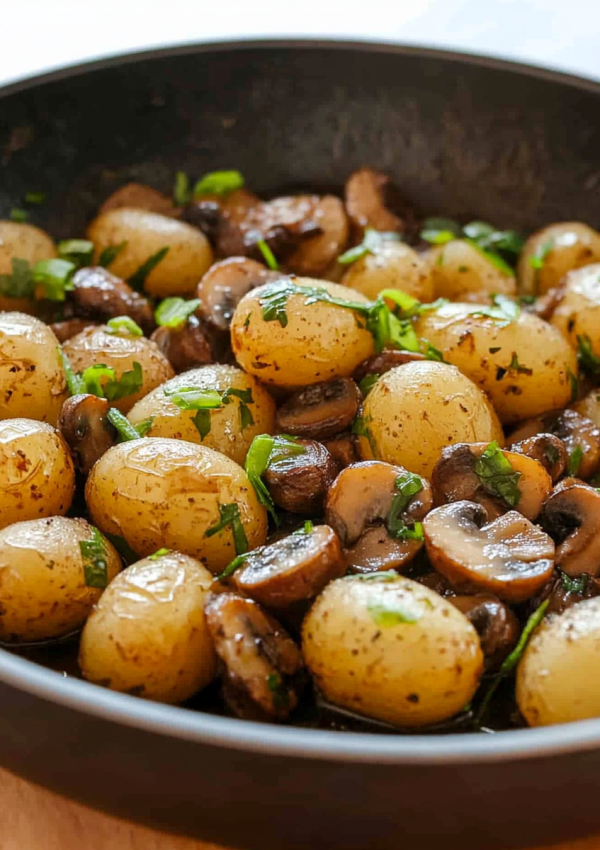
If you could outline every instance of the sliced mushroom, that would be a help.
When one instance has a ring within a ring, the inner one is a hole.
[[[542,464],[554,483],[564,474],[568,463],[568,454],[564,442],[553,434],[541,433],[510,445],[510,451],[525,455]]]
[[[119,316],[126,315],[133,319],[148,335],[156,327],[153,311],[149,301],[142,295],[134,291],[127,283],[111,274],[107,269],[99,266],[82,268],[75,273],[73,280],[74,289],[72,297],[78,316],[89,316],[95,319],[108,319]]]
[[[423,354],[402,351],[390,350],[385,350],[380,353],[364,361],[360,365],[355,372],[353,377],[355,381],[359,382],[368,375],[374,374],[380,376],[384,374],[397,366],[403,365],[409,362],[426,359]]]
[[[339,471],[359,461],[359,457],[356,448],[354,436],[349,432],[344,432],[332,438],[322,440],[323,444],[327,449],[336,463]]]
[[[461,595],[449,597],[449,601],[467,617],[473,625],[478,633],[485,658],[485,670],[489,672],[498,670],[503,661],[516,645],[520,636],[520,627],[517,618],[509,607],[492,594],[479,594],[475,595]]]
[[[569,467],[574,461],[574,452],[581,453],[577,468],[570,468],[571,474],[576,474],[579,478],[588,479],[594,475],[600,464],[600,431],[593,421],[573,410],[568,409],[561,411],[554,411],[535,418],[524,421],[513,431],[509,438],[512,443],[520,442],[539,433],[551,433],[563,441],[569,457]]]
[[[399,570],[416,556],[422,546],[422,542],[415,540],[399,540],[390,536],[385,525],[377,525],[366,529],[354,545],[347,547],[345,551],[348,569],[349,573],[370,573],[394,569]]]
[[[276,505],[285,510],[300,514],[313,515],[322,513],[326,496],[338,473],[338,466],[325,447],[317,441],[301,440],[297,442],[304,447],[304,453],[286,456],[272,462],[264,474],[263,479]]]
[[[491,494],[476,471],[478,462],[489,445],[485,443],[460,443],[445,448],[433,470],[432,483],[434,502],[438,506],[446,503],[462,501],[477,502],[485,508],[489,519],[493,519],[507,512],[511,506],[499,496]],[[518,503],[514,506],[522,515],[531,520],[537,517],[545,500],[551,492],[552,482],[548,473],[541,463],[523,454],[510,451],[501,451],[504,458],[510,462],[513,472],[521,474],[516,485],[519,495]]]
[[[600,580],[583,573],[574,580],[562,575],[555,581],[547,596],[549,603],[546,613],[562,614],[567,610],[585,599],[593,598],[600,595]]]
[[[237,257],[233,256],[213,264],[198,283],[197,296],[201,302],[199,309],[204,319],[220,331],[229,332],[232,318],[238,303],[247,292],[270,281],[277,280],[283,276],[279,273],[270,271],[262,264],[246,257]]]
[[[215,246],[220,257],[224,257],[244,253],[243,231],[241,226],[252,209],[257,207],[262,203],[257,196],[242,187],[225,195],[207,194],[195,197],[182,211],[182,218],[202,230]]]
[[[225,692],[233,709],[240,713],[250,704],[261,715],[272,720],[285,720],[297,704],[303,681],[303,662],[301,652],[284,628],[255,602],[234,593],[226,592],[210,598],[205,609],[207,624],[217,653],[225,668],[226,687]]]
[[[292,394],[277,410],[276,425],[280,432],[310,439],[321,440],[330,438],[350,427],[357,413],[360,401],[360,394],[354,381],[348,378],[341,378],[330,381],[310,385]]]
[[[535,595],[551,577],[554,565],[554,544],[551,538],[516,511],[511,511],[486,524],[487,512],[482,505],[466,501],[459,501],[433,509],[423,520],[426,550],[434,568],[447,577],[456,588],[474,592],[484,591],[493,593],[505,602],[522,602]]]
[[[560,484],[553,492],[545,503],[540,519],[543,528],[557,540],[558,544],[556,551],[556,566],[569,576],[578,576],[585,574],[597,577],[600,573],[600,535],[597,531],[600,527],[600,493],[594,488],[570,477]]]
[[[157,328],[150,337],[155,342],[171,364],[176,373],[180,373],[195,367],[213,362],[210,344],[198,319],[192,315],[181,325],[175,328],[163,327]]]
[[[179,212],[169,197],[147,185],[131,182],[121,187],[106,199],[100,208],[98,214],[102,214],[114,209],[123,208],[136,208],[172,217],[178,216]]]
[[[116,443],[116,434],[115,430],[106,417],[111,404],[105,399],[99,398],[94,395],[80,394],[67,399],[63,405],[58,422],[58,428],[68,445],[72,454],[77,469],[85,475],[89,473],[92,467],[99,458]]]
[[[65,342],[75,336],[79,333],[98,324],[87,319],[72,318],[50,324],[52,330],[60,343]]]
[[[301,244],[291,255],[286,258],[285,267],[288,271],[301,276],[320,278],[327,278],[332,275],[332,267],[337,266],[337,257],[343,253],[349,238],[349,223],[343,203],[334,196],[326,195],[319,199],[318,203],[312,215],[312,219],[319,229],[321,235],[316,235]]]
[[[367,226],[383,232],[403,232],[405,228],[405,219],[412,216],[408,205],[393,186],[388,176],[369,168],[362,168],[352,174],[347,181],[345,189],[345,201],[347,213],[350,218],[355,236],[360,240]]]
[[[249,555],[243,566],[234,573],[232,581],[236,588],[267,607],[282,609],[316,597],[329,582],[344,575],[346,568],[345,558],[339,539],[333,530],[325,525],[318,525],[308,532],[300,532],[289,535],[270,545],[262,547]]]

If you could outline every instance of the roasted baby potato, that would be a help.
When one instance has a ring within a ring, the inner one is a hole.
[[[57,252],[54,242],[49,235],[42,230],[30,224],[10,221],[0,220],[0,275],[10,275],[13,271],[13,259],[26,260],[31,266],[40,260],[51,259],[57,257]],[[33,302],[27,298],[16,298],[3,295],[0,290],[0,310],[27,312],[33,311]]]
[[[600,261],[600,234],[587,225],[577,222],[564,222],[550,225],[536,232],[529,237],[520,255],[517,271],[519,292],[523,294],[542,295],[558,285],[565,274],[571,271]]]
[[[458,239],[430,249],[425,256],[429,260],[431,271],[431,279],[436,297],[446,298],[452,301],[472,300],[473,296],[483,296],[495,294],[516,295],[515,277],[495,265],[485,253],[478,248],[472,241]]]
[[[387,289],[399,289],[423,302],[434,301],[434,288],[431,271],[426,261],[409,246],[402,242],[393,240],[382,240],[379,248],[354,262],[349,266],[342,279],[342,284],[358,291],[371,300],[375,300],[381,291]]]

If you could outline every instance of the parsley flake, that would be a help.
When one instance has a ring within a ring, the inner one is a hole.
[[[422,617],[414,612],[406,611],[396,607],[389,607],[384,603],[373,603],[368,605],[368,611],[373,621],[377,626],[385,628],[395,626],[401,624],[411,624],[415,623]]]
[[[136,322],[129,316],[124,315],[116,317],[110,319],[107,323],[108,332],[115,335],[120,335],[122,334],[137,337],[141,337],[144,335],[142,330]]]
[[[182,206],[189,202],[191,198],[191,189],[188,175],[183,171],[176,172],[173,193],[173,199],[176,206]]]
[[[137,291],[142,291],[148,275],[162,262],[170,250],[170,246],[165,246],[150,257],[128,278],[128,282],[131,287]]]
[[[125,442],[140,439],[140,434],[137,430],[122,413],[115,408],[110,408],[107,413],[106,417],[110,423],[114,426],[117,431],[118,437],[118,442]]]
[[[499,447],[495,441],[489,444],[481,456],[475,461],[474,469],[483,487],[488,493],[501,499],[508,505],[513,508],[518,505],[522,495],[518,485],[521,473],[514,470],[509,461]]]
[[[189,317],[196,311],[200,304],[200,300],[196,299],[186,300],[179,297],[170,297],[165,299],[160,303],[155,312],[155,319],[157,324],[162,327],[172,328],[176,328],[186,323]]]
[[[117,257],[126,247],[128,242],[123,240],[120,244],[106,247],[101,253],[98,260],[98,265],[107,269],[112,264]]]
[[[209,434],[211,429],[210,410],[218,410],[231,403],[233,398],[237,398],[239,402],[240,426],[242,431],[254,423],[253,415],[249,407],[254,401],[251,388],[243,390],[231,387],[222,392],[215,390],[196,387],[189,387],[173,388],[165,387],[164,394],[178,407],[183,410],[197,411],[196,416],[192,420],[202,440]]]
[[[269,245],[264,239],[259,239],[256,244],[268,268],[275,271],[279,270],[279,265]]]
[[[279,522],[272,497],[262,478],[271,465],[282,460],[305,453],[305,447],[298,442],[296,438],[282,435],[274,437],[266,434],[256,436],[253,440],[245,460],[245,470],[260,503],[267,508],[277,526]]]
[[[600,358],[595,354],[590,337],[586,334],[577,336],[577,357],[580,368],[586,374],[591,377],[600,375]]]
[[[27,211],[23,209],[19,208],[12,208],[10,211],[10,218],[13,222],[20,223],[24,223],[28,221],[29,215]]]
[[[278,673],[272,673],[267,676],[267,685],[272,696],[273,705],[275,709],[288,709],[290,700],[289,694],[281,678]]]
[[[231,170],[209,172],[198,180],[194,187],[193,192],[193,196],[200,196],[206,194],[228,195],[229,193],[242,188],[245,184],[244,178],[239,171]]]
[[[218,522],[208,529],[205,533],[205,537],[211,537],[225,529],[231,529],[233,537],[236,555],[241,555],[248,551],[248,541],[240,515],[239,507],[236,502],[223,505],[218,504],[220,518]]]
[[[584,454],[583,450],[581,446],[576,446],[570,454],[568,461],[568,472],[569,476],[577,477]]]
[[[82,558],[84,574],[84,580],[87,587],[102,589],[106,588],[108,584],[108,572],[107,553],[103,538],[98,529],[92,526],[92,534],[91,539],[80,541],[79,546]]]
[[[78,268],[91,265],[94,251],[94,246],[91,241],[80,239],[68,239],[58,243],[57,247],[58,253],[60,258],[69,262]]]
[[[423,489],[423,481],[419,476],[410,472],[404,472],[395,479],[395,490],[386,522],[386,526],[390,536],[396,539],[422,541],[424,537],[422,524],[418,522],[407,524],[403,516],[413,497]]]
[[[399,234],[388,232],[380,232],[368,226],[365,230],[362,243],[348,250],[338,257],[338,263],[344,265],[348,265],[353,263],[365,256],[369,253],[374,254],[381,249],[382,245],[385,241],[400,241]]]

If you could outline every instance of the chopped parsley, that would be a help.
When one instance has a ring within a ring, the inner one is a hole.
[[[263,239],[259,239],[256,244],[268,268],[275,271],[279,270],[279,265],[268,243]]]
[[[368,611],[373,621],[377,626],[385,628],[395,626],[401,624],[411,624],[415,623],[420,619],[420,615],[413,612],[403,610],[394,606],[390,607],[384,603],[373,603],[368,605]]]
[[[216,577],[216,581],[221,581],[231,576],[247,561],[250,555],[259,552],[261,547],[258,548],[251,553],[246,553],[236,556],[228,565],[223,572]]]
[[[63,259],[50,259],[37,262],[32,268],[33,279],[36,284],[41,284],[44,289],[44,297],[50,300],[57,301],[64,301],[66,298],[66,292],[75,289],[72,281],[72,277],[77,267],[72,263]]]
[[[144,285],[148,276],[159,264],[166,256],[170,250],[170,246],[165,246],[150,257],[128,278],[128,282],[131,287],[137,291],[143,290]]]
[[[141,388],[143,383],[143,376],[142,367],[138,362],[134,362],[132,370],[124,372],[119,379],[116,378],[114,369],[103,364],[97,364],[87,368],[83,372],[75,373],[64,351],[59,348],[62,364],[70,394],[75,395],[88,393],[111,401],[115,401],[138,392]],[[101,379],[108,379],[103,384]]]
[[[348,265],[353,263],[365,256],[369,253],[374,254],[381,249],[382,244],[386,241],[400,241],[399,235],[395,233],[385,232],[380,232],[368,226],[365,230],[363,240],[361,244],[348,250],[338,257],[338,263],[344,265]]]
[[[110,542],[127,565],[134,563],[139,560],[139,556],[121,536],[105,532],[104,535]]]
[[[21,208],[12,208],[10,211],[10,218],[13,222],[20,223],[24,223],[28,221],[29,215],[27,211]]]
[[[107,322],[108,332],[112,334],[119,335],[123,334],[136,337],[140,337],[144,335],[142,330],[136,322],[129,316],[124,315],[122,316],[112,318]]]
[[[554,241],[551,239],[538,247],[533,255],[529,259],[530,266],[537,271],[541,270],[544,266],[547,255],[554,249]]]
[[[155,314],[156,323],[161,327],[176,328],[184,324],[188,319],[197,309],[200,304],[200,300],[196,299],[186,300],[179,297],[170,297],[163,300],[156,309]]]
[[[376,443],[375,439],[369,427],[368,427],[372,419],[363,415],[357,415],[352,425],[352,434],[363,437],[368,441],[371,452],[375,457],[377,456]]]
[[[35,286],[28,261],[20,258],[12,258],[12,273],[0,275],[0,295],[12,298],[34,298]]]
[[[234,191],[242,188],[245,184],[244,178],[239,171],[231,170],[209,172],[196,182],[193,191],[193,196],[200,196],[206,194],[226,195]]]
[[[498,445],[495,441],[489,444],[481,456],[475,461],[474,469],[483,487],[488,493],[501,499],[508,505],[513,508],[518,505],[522,495],[518,485],[521,473],[514,470]]]
[[[148,417],[133,426],[140,437],[146,436],[152,428],[153,422],[154,417]]]
[[[373,373],[368,373],[359,383],[359,387],[364,398],[370,392],[379,379],[380,375]]]
[[[450,219],[442,218],[429,218],[424,223],[424,227],[420,235],[423,240],[437,246],[444,245],[451,241],[458,239],[463,239],[503,273],[509,275],[514,274],[512,268],[524,245],[524,240],[515,230],[500,231],[488,223],[480,221],[473,221],[463,226]],[[469,267],[461,266],[458,271],[466,271]]]
[[[58,253],[60,258],[73,264],[76,268],[80,268],[91,265],[94,251],[94,246],[91,241],[80,239],[70,239],[59,242],[57,246]]]
[[[388,570],[384,571],[379,571],[371,573],[358,574],[350,576],[347,576],[348,579],[366,581],[375,581],[388,583],[397,581],[400,577],[396,571],[392,570]]]
[[[484,317],[493,319],[499,327],[503,327],[507,326],[512,322],[518,320],[521,312],[519,304],[506,296],[497,294],[492,297],[493,306],[489,307],[482,307],[478,306],[469,313],[472,317]]]
[[[173,191],[173,199],[176,206],[182,206],[187,203],[188,203],[191,198],[191,190],[189,178],[185,172],[179,171],[175,174],[175,179]]]
[[[450,219],[439,217],[425,219],[420,235],[421,239],[434,245],[443,245],[450,241],[461,238],[463,234],[463,229],[458,223]]]
[[[205,537],[211,537],[225,529],[231,529],[233,537],[236,554],[238,556],[248,551],[248,541],[240,515],[239,506],[235,503],[231,503],[223,505],[218,504],[220,518],[219,521],[205,532]]]
[[[110,423],[114,426],[117,431],[119,442],[123,442],[140,439],[140,434],[137,430],[122,413],[115,408],[111,408],[107,411],[106,417]]]
[[[92,526],[92,534],[91,539],[78,542],[82,557],[84,574],[85,585],[88,587],[103,589],[108,585],[108,572],[107,553],[103,538],[98,529]]]
[[[577,357],[579,366],[584,373],[592,377],[600,375],[600,358],[595,354],[590,337],[587,335],[577,335]]]
[[[559,451],[555,445],[549,444],[544,450],[544,455],[548,462],[553,465],[557,463],[559,459]]]
[[[590,574],[584,574],[574,577],[569,576],[559,568],[558,571],[562,587],[569,593],[573,593],[583,595],[585,592],[589,583],[590,578]]]
[[[283,710],[288,708],[290,700],[289,694],[279,674],[277,673],[272,673],[267,676],[267,685],[272,696],[272,700],[274,708]]]
[[[419,476],[410,472],[404,472],[396,478],[395,490],[386,522],[386,526],[390,536],[396,539],[422,541],[424,537],[422,524],[420,522],[406,523],[403,516],[413,497],[423,489],[423,481]]]
[[[584,453],[581,446],[576,446],[570,454],[568,461],[568,472],[569,476],[577,476],[583,459]]]
[[[169,554],[172,550],[165,548],[161,548],[147,558],[150,560],[157,560],[162,557]]]
[[[567,376],[570,382],[571,386],[571,402],[577,401],[579,394],[579,381],[577,376],[568,367],[567,372]]]
[[[39,205],[43,204],[46,198],[45,193],[40,192],[28,191],[25,195],[25,203],[33,205]]]
[[[172,389],[165,387],[164,394],[177,406],[183,410],[197,410],[196,416],[192,420],[202,440],[209,434],[211,429],[210,410],[220,409],[229,404],[233,398],[239,399],[240,426],[242,431],[255,423],[249,405],[254,402],[251,388],[243,390],[230,387],[223,392],[195,387],[184,387]]]
[[[275,523],[280,524],[275,510],[275,505],[269,491],[264,482],[262,477],[272,464],[290,457],[304,454],[306,450],[294,437],[286,436],[272,436],[264,434],[256,436],[253,440],[245,460],[245,471],[254,489],[259,502],[267,508]]]
[[[496,380],[498,381],[502,379],[507,372],[514,372],[530,376],[534,373],[532,369],[521,365],[519,362],[517,353],[513,351],[511,360],[507,368],[498,366],[496,370]]]
[[[111,265],[118,256],[126,247],[129,242],[124,241],[119,244],[106,247],[101,253],[98,260],[99,266],[107,268]]]

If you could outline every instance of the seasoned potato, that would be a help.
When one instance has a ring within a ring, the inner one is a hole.
[[[16,523],[0,530],[0,640],[13,642],[46,640],[68,634],[83,625],[94,604],[100,597],[103,588],[120,570],[121,562],[112,545],[84,520],[54,517]],[[84,550],[86,542],[98,552],[94,562]]]
[[[139,401],[130,412],[128,418],[134,425],[152,417],[152,426],[147,435],[154,437],[169,437],[200,443],[221,452],[240,464],[244,463],[247,452],[254,437],[263,433],[274,433],[275,403],[269,394],[254,377],[233,366],[214,364],[187,371],[154,390]],[[249,393],[247,402],[233,394],[225,396],[225,402],[220,409],[188,410],[182,409],[175,404],[168,393],[192,388],[203,390],[216,390],[222,395],[231,390]]]
[[[246,537],[248,550],[265,543],[267,528],[266,510],[260,503],[243,469],[227,457],[209,448],[184,441],[164,438],[146,438],[120,444],[108,450],[94,466],[86,484],[86,500],[92,519],[102,531],[123,537],[132,549],[143,557],[165,547],[199,558],[214,574],[222,571],[237,554],[234,536],[239,540]],[[224,527],[219,531],[210,531],[221,522]]]
[[[188,556],[172,552],[153,559],[147,558],[132,565],[117,576],[96,605],[83,630],[80,647],[79,662],[84,677],[89,681],[120,691],[171,704],[182,702],[207,685],[216,672],[216,657],[204,615],[205,596],[212,583],[212,576],[199,562]]]
[[[445,360],[458,367],[461,372],[487,393],[502,422],[507,423],[534,416],[548,410],[566,406],[572,398],[572,379],[578,373],[575,355],[558,332],[541,319],[529,313],[521,312],[518,319],[506,323],[498,319],[472,314],[477,308],[470,304],[446,304],[436,310],[428,311],[419,319],[417,332],[444,353]]]
[[[426,303],[434,300],[434,288],[430,270],[427,263],[409,246],[399,241],[383,240],[380,248],[373,253],[369,253],[349,266],[342,279],[342,284],[358,291],[370,299],[375,300],[380,292],[385,289],[399,289]]]
[[[557,327],[573,348],[577,350],[579,337],[588,337],[592,353],[600,357],[600,262],[568,273],[561,284],[559,299],[550,320],[551,324]]]
[[[89,239],[94,242],[96,262],[104,249],[126,243],[110,266],[111,273],[126,280],[151,258],[167,246],[170,250],[145,279],[144,288],[149,295],[162,298],[169,296],[192,294],[201,278],[213,262],[212,250],[208,241],[200,230],[188,224],[163,215],[134,208],[117,208],[101,214],[89,225],[87,233]]]
[[[560,615],[551,615],[535,630],[517,670],[516,693],[519,709],[530,726],[542,726],[591,718],[600,717],[600,681],[597,674],[600,645],[600,598],[596,597],[578,603]]]
[[[12,264],[12,259],[22,259],[27,261],[32,265],[41,260],[55,258],[58,254],[53,240],[42,230],[30,224],[1,220],[0,225],[0,275],[11,274],[13,269]],[[5,297],[0,294],[0,310],[28,312],[32,309],[32,301],[26,298],[19,298]]]
[[[487,256],[473,244],[465,240],[453,240],[443,245],[431,248],[426,255],[430,263],[432,280],[435,296],[446,298],[453,301],[470,300],[468,296],[477,293],[516,295],[516,284],[514,276],[506,273],[493,264]]]
[[[143,337],[126,334],[111,334],[106,326],[89,327],[63,344],[63,349],[69,360],[74,371],[80,372],[95,364],[101,364],[113,369],[117,381],[122,379],[124,373],[132,371],[136,362],[142,367],[142,383],[140,389],[111,401],[113,406],[126,414],[138,400],[174,375],[172,367],[155,342]],[[104,376],[99,380],[104,388],[110,377]]]
[[[551,225],[533,234],[527,241],[521,253],[517,268],[518,288],[520,293],[540,295],[557,286],[566,273],[592,263],[600,262],[600,234],[587,225],[577,222],[565,222]]]
[[[16,312],[0,312],[0,419],[25,417],[56,424],[61,407],[68,394],[66,381],[60,357],[58,341],[51,329],[42,322],[30,316]]]
[[[419,727],[446,719],[463,709],[475,693],[483,667],[483,657],[477,633],[466,617],[447,601],[428,588],[398,575],[384,573],[342,578],[329,584],[315,603],[302,624],[302,645],[306,663],[319,689],[330,702],[370,717],[408,727]]]
[[[68,448],[59,433],[51,426],[45,423],[28,419],[0,419],[0,529],[16,522],[38,518],[66,514],[72,502],[75,484],[74,467]]]
[[[364,433],[358,440],[359,453],[364,460],[377,459],[401,466],[415,473],[429,477],[440,456],[442,449],[451,444],[462,442],[488,442],[494,440],[503,443],[502,429],[493,408],[481,390],[454,366],[432,361],[416,361],[394,368],[383,375],[368,395],[364,405],[363,427]]]
[[[600,389],[595,389],[579,401],[570,407],[582,416],[586,417],[592,421],[596,427],[600,428]]]
[[[362,294],[343,286],[307,278],[297,278],[288,284],[290,289],[287,295],[280,282],[259,287],[246,294],[238,304],[231,325],[232,347],[238,361],[244,370],[255,375],[268,384],[288,386],[302,386],[338,377],[349,376],[360,363],[374,353],[373,337],[364,327],[364,321],[354,310],[317,300],[307,305],[308,293],[295,293],[293,287],[300,286],[323,291],[336,298],[360,304],[369,302]],[[271,298],[280,288],[282,294],[276,297],[284,305],[279,319],[264,320],[265,298]]]

